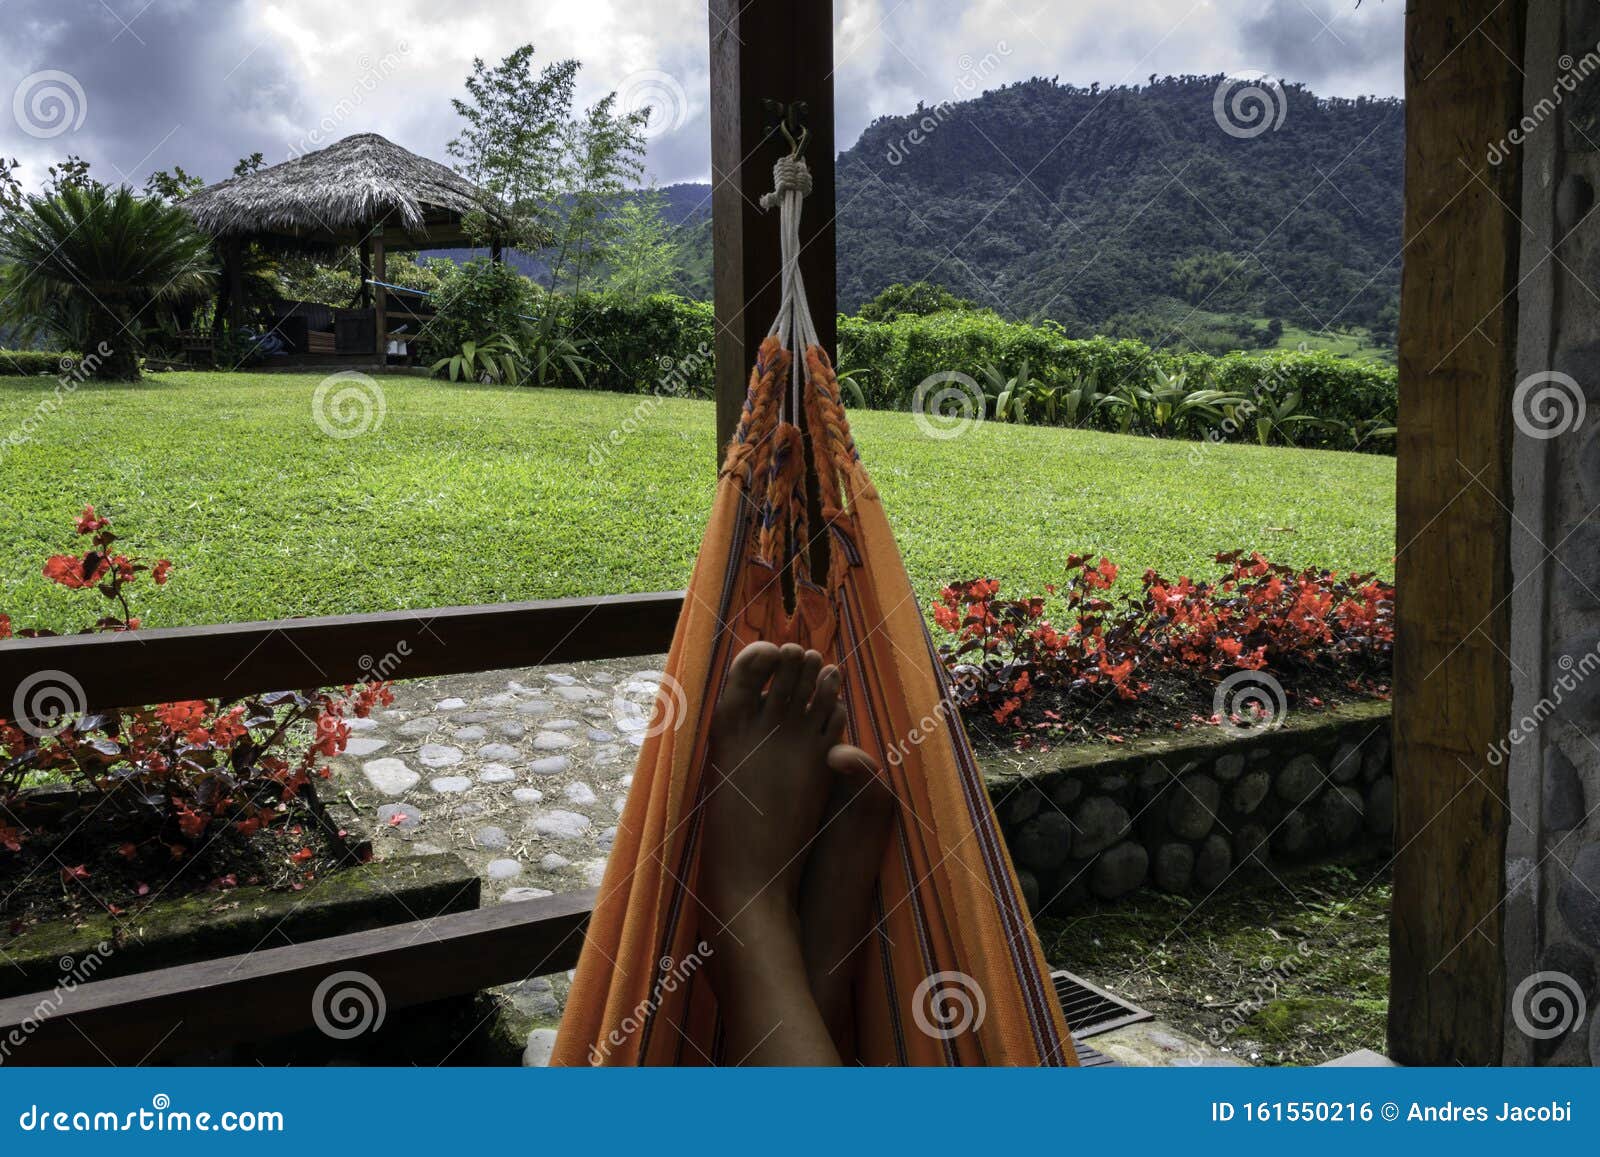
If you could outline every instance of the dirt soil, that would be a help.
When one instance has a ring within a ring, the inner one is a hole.
[[[1123,699],[1107,686],[1090,684],[1068,689],[1041,687],[1018,711],[1019,726],[997,724],[989,711],[969,707],[962,715],[973,740],[999,749],[1021,747],[1047,750],[1054,746],[1094,743],[1116,744],[1145,735],[1168,735],[1185,731],[1218,727],[1225,721],[1215,718],[1218,685],[1215,681],[1188,673],[1164,672],[1145,677],[1150,687],[1133,700]],[[1280,677],[1285,707],[1291,713],[1322,711],[1352,702],[1389,698],[1389,672],[1352,668],[1308,667]]]
[[[211,892],[222,894],[240,885],[262,885],[287,891],[298,890],[341,867],[342,857],[306,814],[288,813],[282,822],[246,838],[230,827],[213,833],[195,852],[176,859],[165,842],[131,835],[126,817],[117,817],[108,806],[83,817],[74,815],[52,825],[54,833],[41,832],[25,843],[19,853],[0,852],[0,947],[36,924],[57,921],[79,922],[87,915],[108,912],[117,917],[134,915],[154,901]]]
[[[1037,924],[1048,959],[1155,1013],[1161,1019],[1257,1065],[1316,1065],[1363,1047],[1385,1052],[1389,962],[1388,925],[1392,883],[1387,859],[1284,869],[1227,885],[1208,899],[1196,900],[1145,892],[1112,906],[1092,908],[1069,918],[1041,918]]]

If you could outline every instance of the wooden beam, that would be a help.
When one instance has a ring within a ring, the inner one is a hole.
[[[1502,1037],[1504,970],[1500,915],[1505,879],[1507,771],[1484,758],[1509,727],[1510,399],[1514,383],[1519,183],[1517,152],[1497,168],[1481,162],[1490,143],[1507,139],[1521,111],[1525,0],[1421,0],[1406,10],[1406,193],[1399,358],[1400,389],[1397,476],[1397,638],[1394,679],[1396,858],[1391,929],[1390,1054],[1405,1065],[1498,1064]]]
[[[0,1061],[36,1065],[138,1065],[199,1049],[213,1050],[312,1029],[319,985],[339,973],[363,973],[362,988],[382,994],[386,1018],[397,1010],[575,967],[596,892],[588,890],[461,913],[13,998],[0,1001]]]
[[[87,710],[198,698],[231,698],[268,691],[342,685],[370,679],[412,678],[658,653],[668,650],[683,600],[681,591],[584,599],[551,600],[36,639],[13,639],[0,644],[0,705],[11,705],[21,684],[43,676]]]
[[[386,365],[388,340],[387,313],[387,290],[381,286],[376,286],[373,298],[375,339],[377,360],[380,366]],[[381,223],[372,232],[371,241],[373,276],[379,283],[387,283],[385,240],[383,227]]]
[[[782,136],[768,139],[763,101],[807,102],[810,137],[805,155],[813,176],[813,193],[807,198],[802,233],[801,268],[822,345],[836,357],[835,157],[832,0],[710,0],[713,251],[716,352],[717,446],[719,456],[738,424],[754,355],[776,314],[780,299],[780,257],[777,213],[762,211],[758,201],[772,189],[772,166],[784,151]]]

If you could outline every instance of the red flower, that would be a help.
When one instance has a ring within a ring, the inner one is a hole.
[[[0,640],[4,640],[10,638],[12,634],[12,628],[11,621],[8,615],[0,612]]]
[[[167,580],[172,564],[170,560],[164,559],[160,559],[155,565],[152,572],[153,581],[158,585],[163,585]]]
[[[312,858],[315,852],[309,847],[303,847],[298,851],[290,854],[289,858],[296,863],[302,863]]]
[[[97,515],[92,505],[86,505],[82,513],[76,521],[76,530],[81,535],[92,534],[109,525],[109,520]]]
[[[70,589],[83,589],[94,585],[105,575],[110,565],[107,559],[98,552],[92,551],[81,558],[73,555],[55,555],[48,558],[42,571],[45,577]]]

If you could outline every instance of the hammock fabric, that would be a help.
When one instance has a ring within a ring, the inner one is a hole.
[[[563,1016],[552,1064],[689,1065],[739,1061],[722,1055],[716,1001],[698,958],[704,920],[695,897],[709,721],[732,660],[752,640],[802,643],[843,669],[847,739],[876,757],[900,807],[878,879],[875,928],[854,961],[854,1061],[872,1065],[1072,1065],[1076,1056],[983,784],[883,509],[853,444],[832,365],[815,340],[798,273],[799,205],[811,182],[796,156],[776,170],[785,262],[784,309],[756,359],[740,426],[727,451],[710,519],[666,665],[667,681],[647,734]],[[805,442],[793,416],[803,404],[829,556],[825,585],[810,581]],[[803,372],[785,348],[785,338],[805,349]]]

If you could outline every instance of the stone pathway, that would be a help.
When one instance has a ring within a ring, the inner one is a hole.
[[[378,858],[454,851],[483,875],[485,904],[599,885],[661,674],[651,666],[660,658],[635,659],[421,680],[395,684],[395,703],[366,720],[352,721],[354,735],[334,774],[340,791],[348,791],[369,818]]]
[[[483,903],[516,902],[599,885],[659,685],[663,655],[553,667],[445,677],[395,683],[395,704],[353,724],[347,753],[333,763],[336,793],[349,792],[371,829],[375,856],[385,859],[452,851],[476,868],[483,879]],[[568,977],[531,979],[496,991],[538,1024],[553,1025],[559,1018]]]

